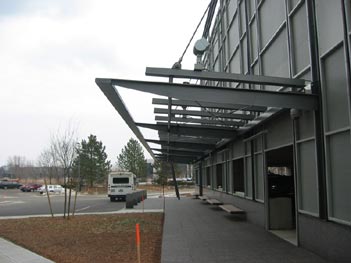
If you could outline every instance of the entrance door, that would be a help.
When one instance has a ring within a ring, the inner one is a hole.
[[[293,147],[291,146],[284,147],[266,152],[267,172],[268,198],[268,214],[269,212],[268,221],[269,228],[272,232],[289,241],[292,243],[296,244],[296,222],[295,199],[295,195],[293,155]]]

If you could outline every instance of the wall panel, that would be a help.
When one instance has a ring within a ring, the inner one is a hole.
[[[291,144],[292,142],[292,126],[290,116],[288,112],[278,118],[274,119],[274,121],[271,121],[267,126],[268,133],[266,135],[266,141],[267,149],[278,147],[284,145]]]
[[[257,29],[256,20],[254,19],[250,25],[250,29],[251,45],[250,49],[251,53],[251,59],[250,63],[253,63],[255,59],[256,59],[258,55],[257,38]]]
[[[233,145],[233,158],[236,158],[244,156],[245,152],[244,151],[244,143],[241,141],[236,141]]]
[[[345,62],[344,51],[342,46],[336,50],[323,59],[322,66],[323,90],[325,90],[324,99],[325,97],[326,125],[326,131],[330,131],[338,129],[343,128],[349,125],[349,119],[348,100],[346,79],[345,68]]]
[[[265,52],[262,57],[263,67],[263,75],[269,76],[284,77],[289,77],[289,69],[288,50],[286,34],[286,29],[284,29],[277,37]],[[277,86],[272,89],[277,90]]]
[[[329,177],[329,212],[331,217],[348,222],[346,223],[351,224],[351,193],[350,189],[351,185],[351,175],[350,177],[351,165],[350,158],[351,154],[350,133],[351,132],[347,131],[342,133],[336,134],[329,137],[327,147],[328,145],[329,159],[328,165],[329,167],[328,171]]]
[[[294,61],[293,76],[302,70],[310,64],[309,55],[308,27],[307,23],[306,4],[303,4],[291,17],[292,40],[293,60]]]
[[[323,54],[338,43],[343,39],[343,30],[341,10],[341,1],[319,0],[315,2],[316,6],[316,10],[318,33],[318,37],[319,41],[318,45],[320,54]]]
[[[261,5],[259,10],[261,22],[261,30],[260,37],[262,45],[262,47],[264,47],[283,22],[285,19],[285,1],[267,0],[265,0],[262,5]]]
[[[298,208],[309,213],[318,214],[318,188],[316,166],[317,168],[316,160],[315,145],[315,141],[313,140],[299,144],[298,145],[298,161],[297,159],[299,169],[297,175],[298,173],[298,183],[299,194],[298,201],[299,199],[299,204]]]

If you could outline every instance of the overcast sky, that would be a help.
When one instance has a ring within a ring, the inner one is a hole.
[[[76,128],[79,141],[93,134],[105,144],[110,161],[116,163],[116,157],[133,134],[94,82],[96,77],[109,78],[121,78],[141,80],[156,80],[151,77],[145,77],[145,67],[171,67],[180,57],[210,0],[135,0],[131,1],[121,0],[0,0],[0,166],[5,165],[9,157],[15,155],[22,156],[35,163],[39,155],[49,144],[50,136],[59,130],[64,131],[70,125]],[[151,101],[151,97],[138,92],[123,92],[122,95],[135,121],[144,122],[154,122]],[[192,69],[195,61],[191,45],[183,61],[183,68]],[[143,131],[147,138],[153,136],[148,134]],[[202,34],[203,26],[199,30]]]

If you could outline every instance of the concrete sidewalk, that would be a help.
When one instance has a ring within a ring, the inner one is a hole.
[[[204,262],[219,263],[233,262],[244,263],[323,263],[327,262],[318,256],[304,249],[295,246],[281,239],[267,231],[261,227],[248,223],[213,206],[206,204],[200,200],[189,198],[182,198],[178,200],[174,198],[167,198],[166,200],[161,263],[202,263]]]
[[[0,262],[3,263],[53,263],[53,261],[47,259],[30,251],[23,248],[14,244],[14,243],[8,241],[2,238],[0,238]]]

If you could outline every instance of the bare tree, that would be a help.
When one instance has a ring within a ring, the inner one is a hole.
[[[8,169],[11,177],[18,178],[23,178],[24,176],[24,169],[23,169],[27,164],[26,158],[23,156],[22,156],[15,155],[8,158],[7,163]]]
[[[25,166],[26,162],[26,158],[23,156],[14,155],[14,156],[9,157],[7,162],[8,164],[8,165],[21,167]]]
[[[63,133],[59,131],[51,136],[51,145],[50,150],[53,154],[58,163],[63,169],[63,178],[65,189],[64,214],[64,218],[66,218],[66,212],[67,214],[67,218],[69,218],[70,209],[71,191],[71,186],[69,189],[69,196],[67,196],[67,183],[71,184],[71,171],[72,167],[76,154],[76,145],[77,143],[76,130],[71,128],[70,125]],[[66,204],[68,200],[68,205]]]
[[[49,148],[43,151],[40,155],[38,159],[38,165],[41,169],[41,175],[49,179],[49,184],[52,184],[52,179],[56,177],[57,181],[58,180],[60,175],[59,170],[59,166],[55,153],[51,150],[53,149]]]

